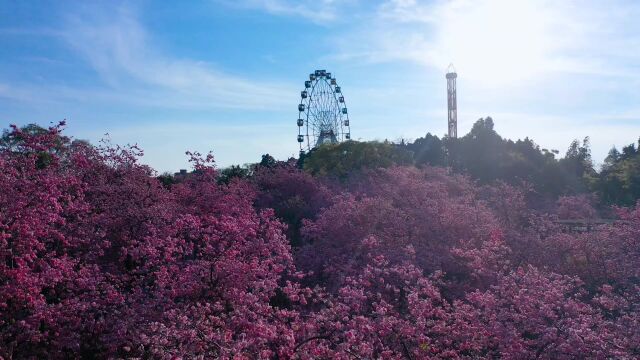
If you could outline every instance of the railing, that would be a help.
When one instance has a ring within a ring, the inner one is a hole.
[[[613,224],[617,220],[613,219],[568,219],[564,220],[557,220],[554,222],[566,228],[565,229],[569,232],[588,232],[596,230],[600,226]]]

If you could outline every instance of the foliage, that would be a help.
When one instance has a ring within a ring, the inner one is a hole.
[[[231,165],[230,167],[225,168],[221,170],[218,176],[218,182],[222,184],[228,184],[234,179],[244,179],[248,178],[252,175],[252,171],[250,167],[246,166],[235,165]]]
[[[627,206],[632,206],[640,197],[640,141],[638,147],[633,144],[624,147],[621,153],[615,147],[611,149],[606,159],[598,178],[595,182],[594,186],[594,190],[598,193],[605,203]]]
[[[583,195],[571,196],[563,196],[558,199],[556,213],[560,219],[593,219],[597,217],[597,213],[592,204],[594,201],[584,194]]]
[[[297,246],[301,245],[302,241],[300,234],[303,219],[314,219],[320,210],[329,204],[333,197],[328,187],[309,174],[297,168],[293,162],[274,164],[270,166],[259,166],[250,182],[257,188],[256,207],[260,209],[273,209],[277,217],[288,226],[287,233],[292,245]]]
[[[392,144],[347,144],[348,160],[317,150],[334,162],[317,168],[312,155],[304,161],[309,171],[301,170],[292,162],[263,161],[249,178],[237,177],[222,183],[211,154],[189,153],[194,171],[169,185],[162,183],[151,169],[138,163],[140,148],[114,146],[106,142],[96,146],[63,140],[62,125],[31,133],[15,128],[6,134],[15,143],[0,150],[0,356],[7,359],[38,358],[110,358],[335,359],[512,358],[637,358],[640,354],[640,269],[640,206],[615,209],[617,220],[582,233],[567,230],[559,219],[589,219],[596,216],[592,198],[580,195],[559,197],[553,206],[537,206],[539,194],[530,186],[505,182],[476,183],[472,177],[439,167],[397,166]],[[495,141],[491,124],[486,121],[475,128],[476,141]],[[588,154],[577,144],[574,164],[588,165]],[[339,182],[309,173],[340,176]]]
[[[270,211],[255,212],[252,203],[255,195],[245,183],[220,187],[215,181],[216,173],[205,159],[193,154],[196,174],[168,190],[154,179],[149,169],[136,163],[138,150],[107,146],[100,148],[64,148],[64,157],[53,156],[47,167],[39,168],[37,151],[49,151],[56,146],[60,128],[56,127],[43,134],[23,134],[25,152],[18,154],[4,149],[0,158],[0,242],[3,258],[0,268],[0,328],[1,356],[5,358],[127,357],[216,356],[228,357],[242,353],[258,353],[268,356],[281,345],[294,341],[285,335],[291,331],[270,319],[288,317],[287,312],[269,305],[283,273],[291,269],[291,255],[281,226]]]
[[[593,209],[585,198],[559,200],[558,214],[541,215],[528,207],[527,189],[518,189],[506,184],[476,188],[468,179],[435,168],[415,169],[399,167],[361,173],[345,182],[348,192],[320,213],[315,221],[307,221],[303,230],[308,242],[298,261],[299,267],[314,274],[311,283],[324,285],[328,292],[324,309],[315,314],[321,326],[307,336],[319,344],[321,355],[327,357],[412,357],[532,358],[623,357],[637,354],[637,331],[627,326],[638,321],[634,292],[637,270],[632,269],[640,258],[637,251],[638,219],[634,212],[621,212],[622,222],[585,234],[565,232],[561,226],[550,220],[569,211],[591,217]]]
[[[416,139],[413,143],[407,143],[406,148],[413,153],[413,159],[416,165],[446,166],[447,162],[445,145],[444,145],[443,141],[436,136],[429,133],[424,137]]]
[[[219,171],[218,178],[218,182],[222,184],[228,184],[234,179],[248,179],[254,176],[254,172],[262,168],[273,168],[278,166],[279,162],[274,158],[268,154],[263,154],[260,163],[251,164],[237,165],[232,165]]]
[[[41,168],[47,166],[53,160],[53,156],[60,153],[64,148],[70,144],[70,139],[59,134],[52,138],[52,143],[46,148],[32,148],[28,143],[30,138],[40,135],[46,135],[49,130],[36,124],[28,124],[19,129],[13,126],[11,131],[5,129],[0,140],[0,150],[12,152],[15,154],[25,154],[33,152],[37,153],[37,166]]]
[[[414,153],[415,165],[449,166],[458,172],[464,173],[485,184],[498,180],[513,184],[518,184],[524,181],[530,183],[538,192],[552,196],[585,192],[591,178],[595,174],[590,155],[588,138],[581,144],[577,141],[572,142],[565,157],[559,160],[555,158],[557,151],[542,149],[529,138],[515,141],[504,139],[495,131],[493,119],[488,117],[477,120],[469,133],[458,139],[445,138],[441,140],[436,136],[428,134],[423,138],[416,139],[413,143],[407,144],[407,148]]]
[[[261,167],[272,168],[276,166],[277,165],[277,161],[275,158],[268,154],[264,154],[263,156],[262,154],[261,160],[258,165]]]
[[[388,142],[367,142],[348,141],[336,144],[328,144],[322,145],[305,157],[303,168],[314,175],[321,176],[328,176],[340,178],[344,178],[354,171],[370,168],[388,167],[395,164],[407,164],[411,163],[411,155],[402,148]]]

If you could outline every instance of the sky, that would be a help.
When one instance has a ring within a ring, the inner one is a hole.
[[[219,167],[259,161],[266,152],[281,160],[297,155],[297,105],[308,73],[320,68],[333,73],[342,89],[349,111],[353,140],[413,140],[429,132],[442,137],[447,131],[446,86],[445,72],[451,62],[458,73],[458,135],[466,134],[477,119],[491,115],[499,135],[513,139],[529,137],[543,148],[565,151],[572,140],[589,136],[594,160],[600,164],[612,146],[621,147],[637,141],[640,136],[640,15],[640,1],[455,0],[414,1],[410,0],[213,0],[182,2],[172,1],[0,1],[0,128],[33,123],[45,126],[67,119],[66,135],[96,143],[106,137],[116,144],[138,144],[146,152],[141,160],[161,173],[189,167],[185,151],[213,152]]]

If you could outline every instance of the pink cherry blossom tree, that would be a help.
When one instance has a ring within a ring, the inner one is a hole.
[[[585,232],[568,231],[560,219],[590,219],[597,215],[588,197],[562,197],[551,207],[528,187],[498,183],[479,186],[468,178],[441,168],[400,166],[361,170],[337,181],[316,177],[285,163],[258,169],[250,179],[235,178],[220,185],[212,154],[189,153],[194,171],[170,187],[164,187],[149,168],[137,162],[143,152],[135,146],[121,147],[104,142],[97,147],[62,136],[63,123],[44,131],[26,133],[15,127],[8,135],[12,145],[0,148],[0,358],[79,358],[366,359],[493,358],[637,358],[640,354],[640,288],[640,207],[614,209],[617,218]]]

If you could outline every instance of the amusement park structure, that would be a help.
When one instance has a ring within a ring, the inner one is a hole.
[[[298,132],[297,141],[299,145],[301,154],[324,144],[338,143],[351,138],[349,117],[343,93],[334,76],[325,70],[316,70],[309,74],[309,80],[305,80],[304,87],[300,94],[301,100],[298,106],[299,115],[297,120]],[[448,138],[457,138],[457,89],[456,84],[457,74],[454,67],[451,63],[446,72],[447,86],[448,120]]]
[[[452,64],[450,64],[446,74],[447,84],[448,112],[448,138],[457,138],[457,99],[456,82],[457,74]]]
[[[317,70],[309,75],[309,80],[305,81],[305,88],[301,92],[301,101],[298,106],[299,114],[297,124],[299,130],[297,140],[300,146],[301,154],[322,144],[331,143],[337,143],[351,138],[348,113],[343,94],[341,88],[331,73],[324,70]]]

